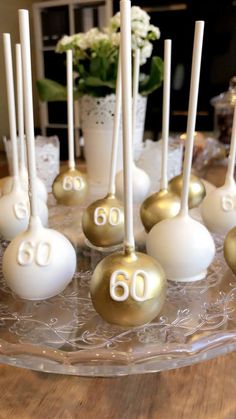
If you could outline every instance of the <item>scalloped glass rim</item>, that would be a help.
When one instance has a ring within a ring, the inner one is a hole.
[[[0,362],[11,365],[39,371],[63,374],[90,376],[115,376],[153,372],[181,367],[207,360],[232,351],[236,349],[236,315],[235,311],[236,293],[236,278],[228,269],[224,261],[222,250],[223,239],[216,236],[217,254],[205,280],[192,283],[179,283],[169,282],[166,303],[160,316],[152,322],[142,327],[128,330],[107,324],[95,312],[90,301],[88,282],[94,267],[104,255],[95,250],[84,247],[80,248],[78,255],[78,270],[73,281],[62,294],[47,301],[26,302],[11,294],[1,274],[0,279],[1,300],[0,305]],[[0,264],[6,243],[2,242],[0,248]]]

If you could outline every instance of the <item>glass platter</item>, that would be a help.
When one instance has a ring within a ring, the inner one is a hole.
[[[0,362],[39,371],[86,376],[114,376],[145,373],[177,368],[212,358],[236,349],[236,279],[226,266],[222,252],[223,240],[219,237],[215,237],[217,248],[217,255],[204,280],[188,284],[169,282],[166,302],[160,316],[151,323],[141,327],[129,330],[107,324],[94,311],[89,294],[89,281],[93,270],[97,263],[104,255],[100,252],[85,245],[80,225],[81,213],[76,209],[55,206],[50,197],[50,225],[68,235],[77,247],[78,261],[78,269],[72,282],[62,294],[47,301],[33,302],[24,301],[12,294],[0,273]],[[144,234],[136,218],[135,229],[139,249],[144,250]],[[7,243],[1,240],[0,247],[0,264]]]

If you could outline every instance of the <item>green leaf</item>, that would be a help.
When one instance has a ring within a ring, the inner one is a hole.
[[[140,83],[140,93],[145,96],[151,93],[155,90],[161,86],[163,79],[163,62],[161,58],[156,56],[152,57],[150,71],[150,75],[145,77]]]
[[[67,91],[66,86],[64,86],[59,83],[49,79],[40,79],[42,80],[37,80],[37,87],[39,95],[40,100],[43,102],[66,101],[67,99]],[[75,89],[74,92],[74,98],[78,98],[78,93]]]
[[[85,85],[93,87],[108,87],[112,89],[115,88],[116,82],[115,84],[115,80],[108,81],[104,81],[101,79],[97,77],[95,77],[89,76],[91,77],[86,77],[84,81]]]
[[[37,87],[39,95],[39,97],[42,102],[61,101],[65,101],[67,100],[67,96],[66,87],[52,80],[48,79],[40,79],[42,80],[37,80]]]

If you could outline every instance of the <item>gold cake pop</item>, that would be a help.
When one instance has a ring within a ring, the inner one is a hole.
[[[68,169],[61,173],[57,176],[53,183],[52,190],[54,196],[58,202],[58,203],[69,206],[75,206],[80,204],[85,198],[87,194],[88,190],[88,186],[86,176],[82,173],[75,167],[74,148],[74,134],[73,111],[73,69],[72,50],[67,50],[67,96],[68,118],[68,133],[69,155]]]
[[[82,226],[84,234],[91,244],[97,247],[108,247],[118,245],[123,242],[124,232],[124,211],[123,204],[112,194],[108,194],[107,196],[92,203],[85,211],[83,215],[82,222]]]
[[[189,197],[188,201],[189,209],[191,209],[200,205],[206,195],[206,191],[205,186],[201,179],[195,175],[191,174],[189,188]],[[169,188],[171,192],[177,194],[178,196],[182,196],[181,195],[183,184],[183,175],[181,174],[171,179],[169,183]]]
[[[224,243],[224,256],[227,263],[230,268],[233,272],[235,275],[236,273],[236,256],[235,258],[236,252],[236,227],[233,228],[233,229],[229,231],[229,232],[226,236]]]
[[[171,40],[165,40],[164,47],[164,73],[163,96],[163,111],[162,134],[162,167],[161,186],[161,190],[153,194],[146,199],[141,206],[140,213],[141,220],[147,232],[149,232],[154,225],[167,218],[171,218],[177,215],[180,209],[180,199],[178,195],[168,190],[167,166],[168,154],[169,123],[170,93],[170,84],[171,62]]]
[[[88,187],[87,182],[85,175],[81,173],[77,168],[70,167],[61,173],[57,176],[53,183],[52,190],[54,196],[58,202],[58,203],[69,206],[75,206],[80,204],[84,200],[86,196],[88,191]]]
[[[120,0],[121,12],[121,33],[122,75],[123,134],[124,162],[125,193],[124,197],[125,207],[125,228],[124,251],[112,254],[104,258],[97,266],[91,278],[90,291],[92,301],[94,306],[97,311],[107,322],[125,327],[134,327],[142,325],[154,319],[159,313],[164,303],[166,292],[166,282],[165,275],[159,263],[149,256],[135,251],[134,246],[133,223],[132,166],[132,138],[131,107],[132,107],[131,96],[131,18],[130,14],[131,6],[130,0]]]
[[[167,189],[161,189],[160,191],[153,194],[144,201],[140,209],[140,214],[141,220],[144,226],[146,231],[149,232],[155,224],[167,218],[171,218],[175,216],[179,213],[180,205],[180,200],[179,196],[173,193]]]
[[[116,166],[118,146],[119,136],[119,131],[121,108],[121,61],[119,57],[118,70],[116,88],[116,98],[115,113],[113,131],[112,151],[111,155],[110,174],[108,193],[104,198],[97,200],[87,207],[82,218],[82,225],[83,231],[86,237],[93,246],[106,248],[118,245],[122,243],[124,236],[124,211],[123,204],[115,197],[115,184]]]
[[[164,303],[166,292],[166,281],[164,272],[156,261],[147,255],[127,248],[124,253],[115,253],[108,256],[99,263],[95,270],[91,280],[90,291],[93,304],[96,310],[107,322],[126,327],[135,327],[149,322],[158,315]]]

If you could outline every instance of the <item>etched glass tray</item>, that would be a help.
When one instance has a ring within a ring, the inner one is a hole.
[[[0,274],[0,362],[46,372],[90,376],[113,376],[160,371],[188,365],[218,356],[236,349],[236,279],[226,266],[222,252],[222,238],[216,237],[217,252],[214,263],[210,266],[206,280],[186,284],[169,282],[166,302],[160,315],[152,322],[142,327],[129,330],[107,324],[94,311],[89,294],[89,281],[93,270],[97,263],[104,255],[96,250],[90,249],[85,245],[80,228],[80,215],[76,209],[70,209],[51,205],[50,214],[50,224],[63,231],[73,240],[77,236],[78,269],[72,282],[63,293],[47,301],[34,302],[24,301],[13,295]],[[2,241],[0,245],[0,264],[7,243]],[[142,235],[136,231],[139,248],[143,249]]]

